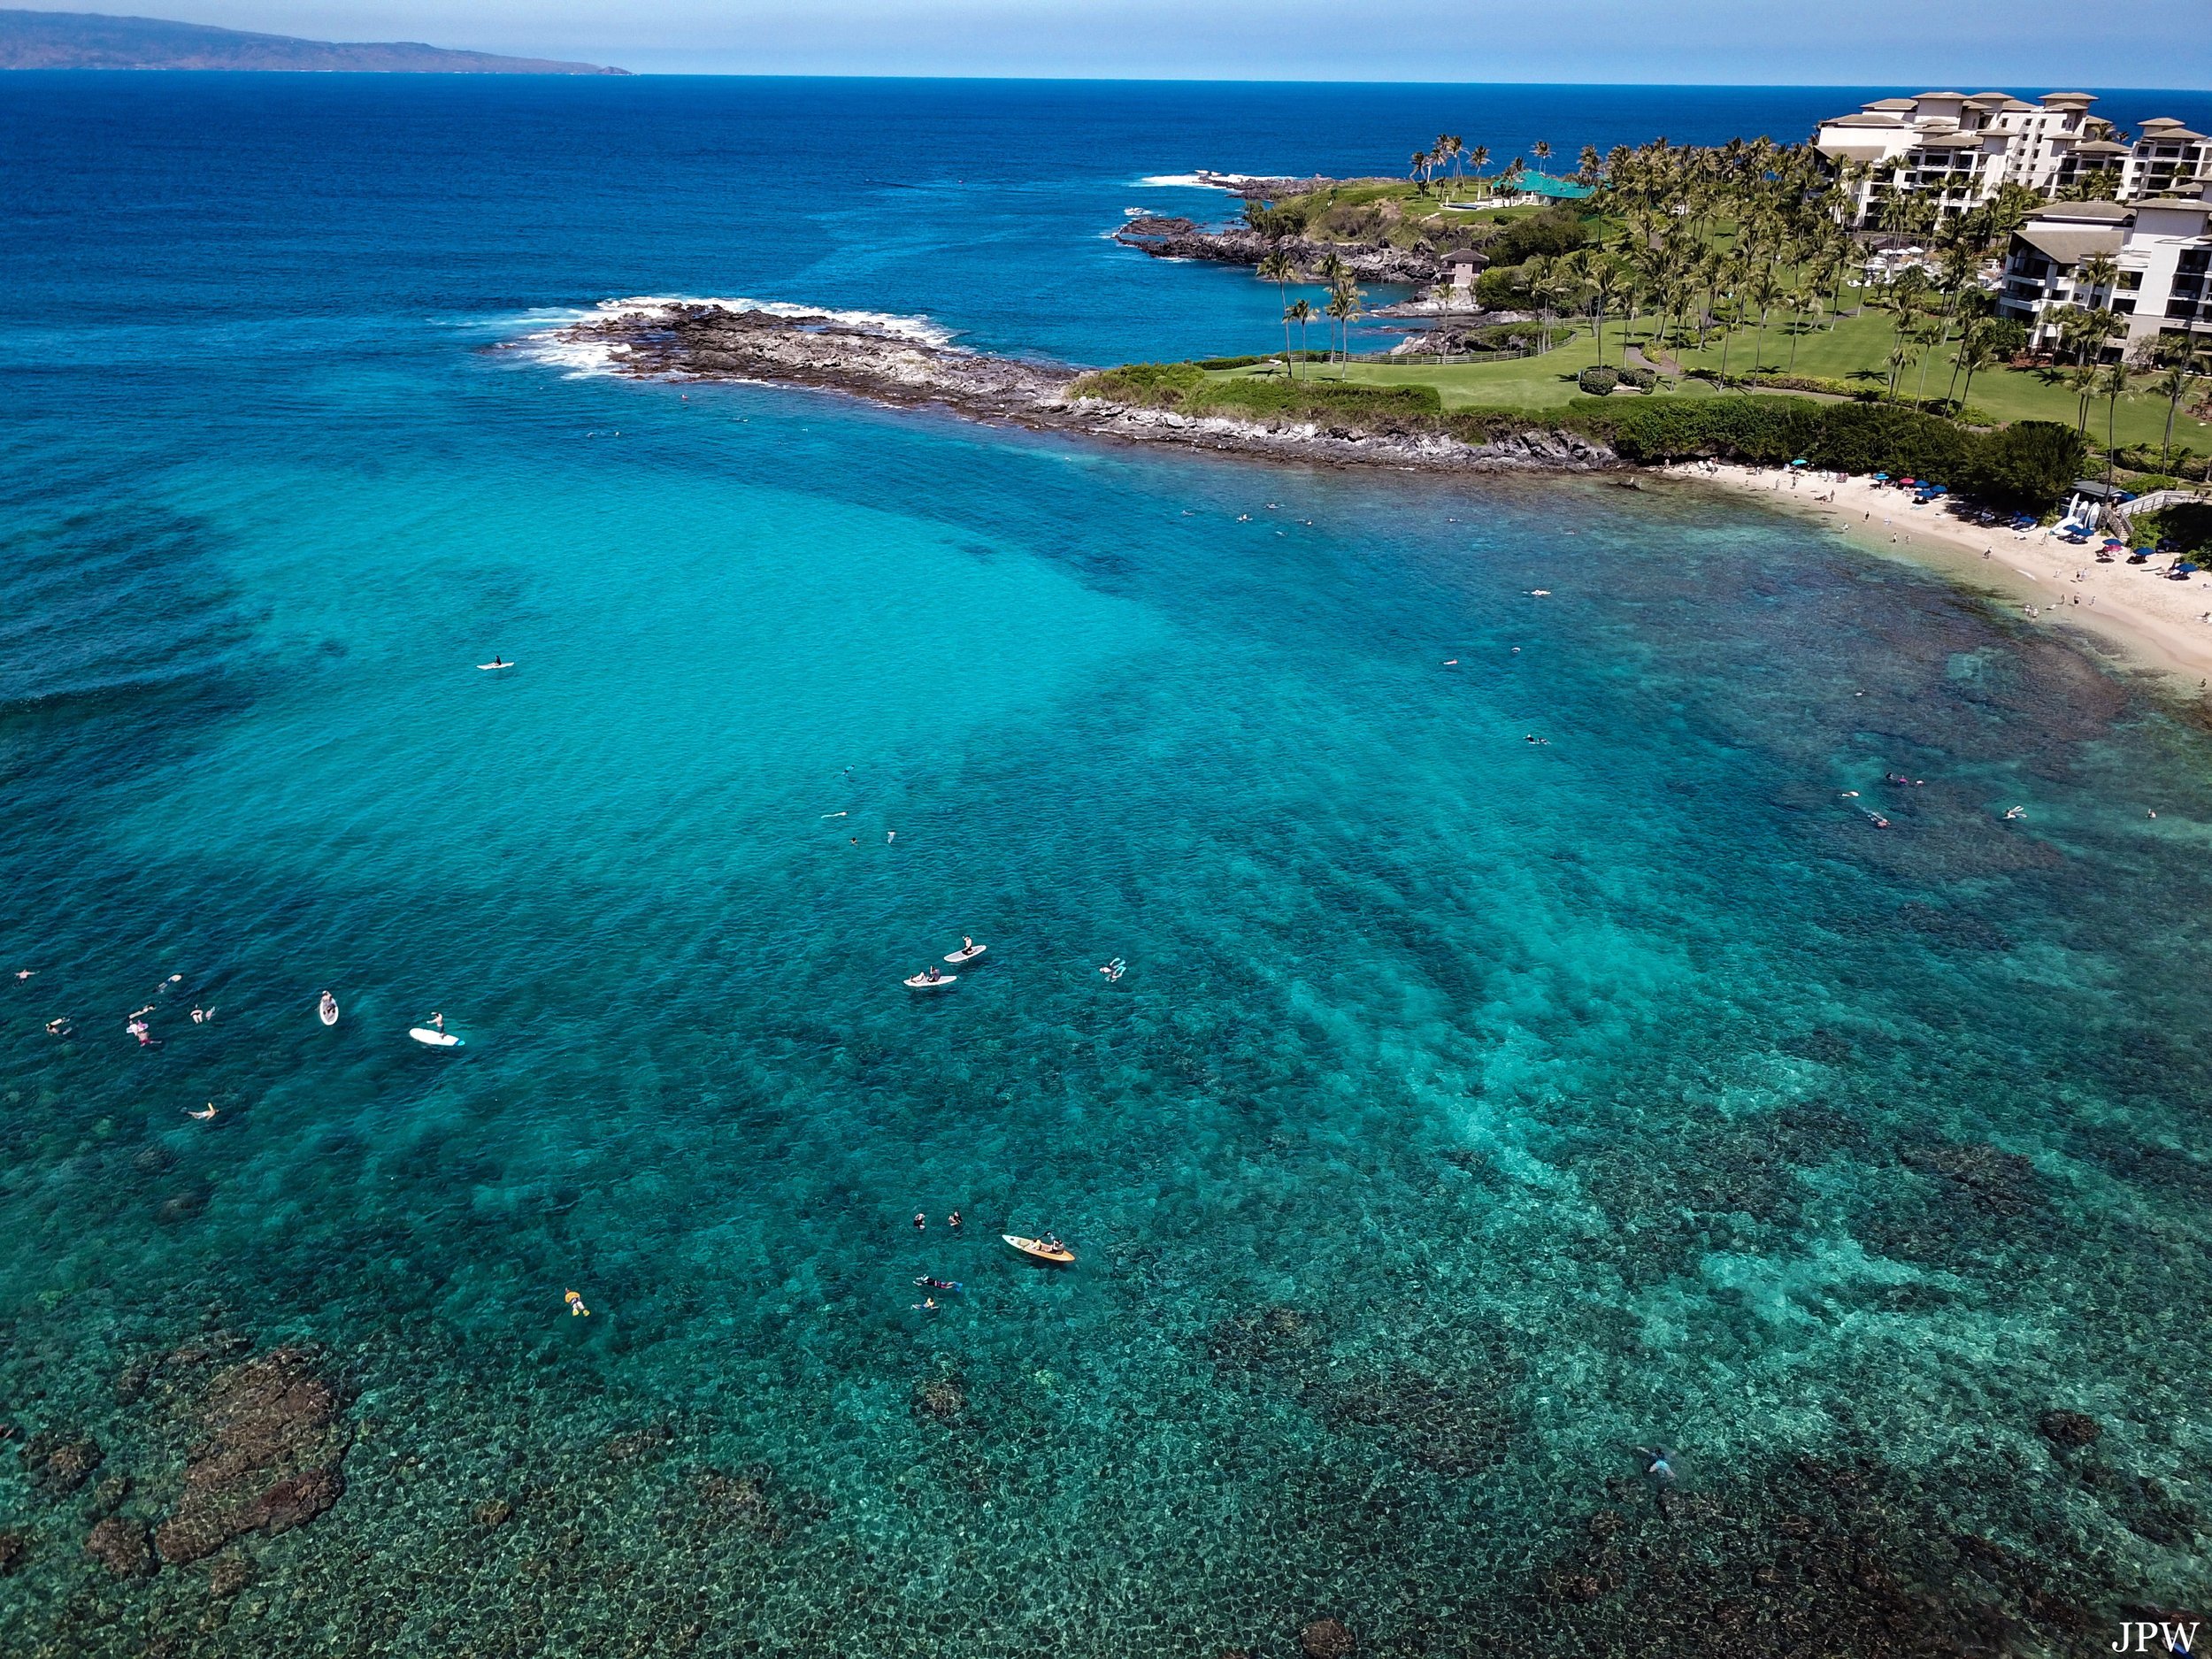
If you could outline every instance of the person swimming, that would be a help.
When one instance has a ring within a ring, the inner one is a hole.
[[[1677,1478],[1671,1468],[1668,1450],[1663,1446],[1650,1448],[1639,1447],[1635,1448],[1638,1455],[1650,1460],[1645,1471],[1647,1477],[1662,1486],[1671,1484]]]
[[[211,1100],[203,1110],[184,1109],[184,1115],[195,1119],[203,1121],[213,1119],[218,1114],[218,1110]]]
[[[49,1033],[58,1036],[65,1036],[70,1034],[70,1018],[65,1016],[58,1018],[46,1023],[45,1029]]]
[[[1125,964],[1122,958],[1116,957],[1096,970],[1110,983],[1118,982],[1125,971]]]
[[[962,1214],[957,1209],[949,1213],[947,1224],[949,1229],[956,1232],[960,1230],[963,1225],[963,1218]]]
[[[580,1293],[572,1289],[565,1291],[564,1300],[572,1317],[589,1317],[591,1311],[584,1304]]]

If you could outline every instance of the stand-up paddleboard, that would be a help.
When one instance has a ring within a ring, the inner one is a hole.
[[[1025,1256],[1033,1259],[1055,1264],[1071,1264],[1076,1259],[1072,1252],[1063,1247],[1056,1248],[1039,1240],[1009,1234],[1002,1235],[1003,1241]]]
[[[933,979],[924,973],[906,978],[902,983],[910,989],[929,990],[950,986],[956,983],[958,976],[955,975],[940,974]]]
[[[970,945],[942,957],[948,964],[960,965],[976,959],[985,954],[988,947],[981,945]]]
[[[408,1034],[417,1041],[434,1048],[451,1049],[463,1046],[462,1039],[425,1025],[410,1029]]]
[[[497,671],[515,667],[514,662],[495,660],[494,662],[476,665],[480,671]]]
[[[340,1007],[334,995],[326,990],[321,994],[319,1005],[319,1018],[325,1027],[334,1026],[340,1018]]]

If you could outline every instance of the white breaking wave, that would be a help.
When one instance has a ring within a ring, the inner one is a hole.
[[[634,296],[605,300],[590,308],[545,308],[534,311],[518,321],[534,326],[513,342],[513,349],[529,360],[565,370],[571,376],[610,373],[614,370],[613,342],[597,334],[579,333],[579,326],[628,315],[660,312],[681,306],[711,306],[734,312],[757,312],[786,318],[821,317],[831,321],[938,347],[949,346],[953,333],[925,318],[733,297],[671,295]]]
[[[1241,181],[1242,175],[1217,175],[1213,178],[1203,178],[1194,173],[1154,175],[1143,177],[1139,181],[1142,186],[1156,188],[1227,188],[1227,181]]]

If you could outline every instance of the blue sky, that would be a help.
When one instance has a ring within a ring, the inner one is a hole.
[[[1591,0],[1563,5],[1431,0],[73,0],[66,5],[49,9],[104,9],[326,39],[402,39],[520,54],[583,58],[641,70],[769,73],[950,74],[1385,81],[1955,85],[2201,88],[2212,85],[2212,40],[2206,0],[2132,0],[2117,14],[2072,0],[1867,0],[1826,6],[1790,0]]]

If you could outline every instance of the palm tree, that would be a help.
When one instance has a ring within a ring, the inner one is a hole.
[[[1998,354],[1994,341],[1994,330],[1988,319],[1980,319],[1970,325],[1962,338],[1956,357],[1956,366],[1963,371],[1964,381],[1958,390],[1957,417],[1962,418],[1973,376],[1977,370],[1995,360]]]
[[[2169,396],[2170,405],[2162,447],[2162,465],[2171,466],[2172,433],[2178,405],[2194,376],[2202,370],[2194,341],[2183,336],[2161,348],[2159,358],[2166,371],[2156,382],[2154,389]]]
[[[1279,286],[1279,296],[1287,307],[1287,284],[1295,272],[1289,257],[1278,246],[1262,258],[1257,266],[1256,274],[1261,280],[1276,280]],[[1286,308],[1285,319],[1286,352],[1285,357],[1286,374],[1290,372],[1289,319]]]
[[[1893,402],[1897,380],[1910,359],[1910,353],[1901,334],[1895,340],[1885,360],[1889,369],[1889,377],[1885,395]]]
[[[2100,255],[2083,261],[2077,269],[2074,280],[2076,303],[2085,308],[2095,308],[2099,303],[2098,290],[2104,290],[2108,298],[2119,276],[2116,263],[2110,257]]]
[[[1415,184],[1418,191],[1424,195],[1427,190],[1426,173],[1432,164],[1432,158],[1428,151],[1417,150],[1410,154],[1409,177]]]
[[[1617,256],[1609,249],[1601,247],[1584,247],[1570,257],[1578,278],[1586,284],[1595,305],[1594,332],[1597,363],[1602,365],[1604,355],[1602,333],[1611,298],[1618,292],[1627,274]]]
[[[1578,179],[1581,183],[1595,186],[1601,177],[1602,159],[1595,146],[1585,144],[1578,157]]]
[[[2097,366],[2093,363],[2083,362],[2076,365],[2066,377],[2068,387],[2078,397],[2078,434],[2085,434],[2088,406],[2096,392],[2099,376]]]
[[[1450,165],[1455,177],[1457,173],[1459,162],[1464,148],[1461,138],[1457,135],[1441,134],[1437,139],[1433,153],[1443,162]]]
[[[1323,311],[1339,326],[1343,341],[1340,378],[1348,378],[1348,329],[1350,321],[1360,313],[1360,291],[1348,283],[1335,288]]]
[[[1286,308],[1285,316],[1286,342],[1288,323],[1296,322],[1300,330],[1300,357],[1304,357],[1306,330],[1315,315],[1313,308],[1309,301],[1302,298]],[[1294,364],[1291,369],[1292,377],[1296,378]]]
[[[2108,432],[2107,484],[2110,483],[2113,475],[2116,443],[2114,435],[2117,397],[2129,389],[2130,365],[2123,359],[2106,365],[2100,373],[2097,389],[2108,398]]]
[[[1552,149],[1548,141],[1538,140],[1532,146],[1531,153],[1535,159],[1540,169],[1548,161],[1552,153]]]
[[[1469,152],[1468,158],[1471,171],[1477,182],[1480,182],[1480,176],[1490,158],[1490,150],[1486,145],[1477,145]]]

